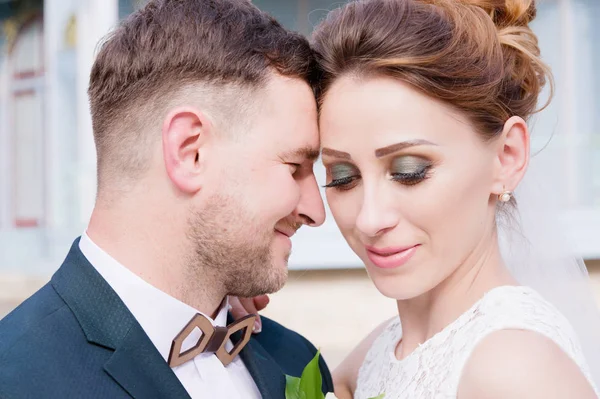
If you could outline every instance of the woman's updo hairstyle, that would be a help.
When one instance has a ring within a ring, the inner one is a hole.
[[[535,0],[357,0],[329,13],[328,17],[316,27],[313,42],[323,77],[317,91],[320,104],[326,98],[328,90],[338,77],[350,75],[359,78],[383,76],[404,81],[429,96],[451,105],[469,118],[479,133],[488,141],[501,132],[506,121],[512,116],[519,116],[526,120],[536,111],[539,95],[547,81],[552,79],[549,68],[541,61],[537,38],[528,25],[536,15]]]

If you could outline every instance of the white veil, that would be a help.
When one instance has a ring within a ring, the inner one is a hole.
[[[574,252],[563,224],[561,200],[564,183],[555,173],[549,173],[559,157],[548,158],[541,156],[533,156],[528,171],[515,193],[517,208],[514,212],[510,210],[498,212],[498,225],[500,246],[504,260],[519,283],[533,288],[562,312],[569,320],[577,333],[596,387],[600,388],[600,312],[594,297],[590,278],[582,258]],[[551,161],[544,163],[544,158]]]

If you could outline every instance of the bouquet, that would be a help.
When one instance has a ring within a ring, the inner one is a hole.
[[[320,351],[318,351],[314,358],[310,361],[303,371],[301,377],[297,377],[286,375],[286,386],[285,395],[286,399],[325,399],[325,396],[322,391],[322,378],[319,366]],[[383,394],[371,399],[384,399],[384,394]],[[336,396],[328,395],[327,398],[333,398]]]

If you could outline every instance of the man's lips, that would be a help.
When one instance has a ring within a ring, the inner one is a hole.
[[[276,231],[290,238],[295,234],[296,230],[290,229],[279,228],[275,228]]]

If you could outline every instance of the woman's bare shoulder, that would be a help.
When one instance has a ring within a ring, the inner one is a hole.
[[[544,398],[598,398],[579,366],[552,340],[536,332],[523,330],[502,330],[491,334],[479,343],[464,368],[459,386],[458,399],[466,399],[486,397],[491,399],[511,397]]]

